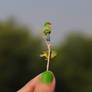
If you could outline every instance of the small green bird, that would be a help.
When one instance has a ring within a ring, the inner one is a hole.
[[[47,41],[50,41],[50,37],[51,29],[51,23],[50,22],[46,22],[43,26],[43,32],[47,38]]]
[[[52,59],[56,57],[57,55],[57,53],[54,49],[53,51],[52,49],[50,58]],[[39,56],[41,57],[45,57],[47,61],[48,57],[48,50],[47,50],[43,52],[44,53]]]

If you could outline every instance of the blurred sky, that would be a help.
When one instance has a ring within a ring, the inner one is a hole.
[[[37,30],[35,29],[39,26],[42,27],[42,24],[47,21],[49,21],[53,24],[52,27],[53,31],[52,35],[53,42],[52,40],[53,44],[55,39],[55,43],[56,42],[60,42],[58,41],[63,40],[66,35],[74,29],[75,31],[80,30],[86,34],[88,35],[92,35],[92,0],[0,0],[0,19],[6,19],[10,16],[15,16],[25,24],[29,25],[28,26],[32,25],[33,28],[35,33],[39,34]]]

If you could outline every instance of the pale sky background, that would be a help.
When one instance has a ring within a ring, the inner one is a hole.
[[[34,33],[39,34],[37,30],[35,29],[39,26],[42,27],[42,24],[47,21],[50,21],[52,24],[52,39],[55,39],[51,42],[55,43],[60,41],[64,39],[68,33],[72,30],[75,32],[77,32],[77,30],[81,30],[81,32],[85,33],[87,35],[92,36],[92,0],[0,0],[0,19],[6,19],[10,16],[16,16],[18,20],[19,20],[25,24],[27,24],[29,27],[32,26],[34,30]]]

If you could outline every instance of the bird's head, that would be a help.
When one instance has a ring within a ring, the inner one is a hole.
[[[49,26],[50,28],[51,24],[50,22],[49,22],[45,22],[44,26]]]

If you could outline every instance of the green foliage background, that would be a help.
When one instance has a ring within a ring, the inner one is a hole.
[[[43,49],[43,45],[40,38],[32,34],[32,33],[27,27],[19,25],[15,21],[11,20],[7,21],[1,21],[0,24],[0,92],[15,92],[20,88],[26,83],[38,74],[44,71],[45,70],[46,62],[43,61],[39,56],[41,52]],[[53,71],[56,77],[57,82],[56,85],[56,92],[92,92],[92,37],[87,37],[80,34],[70,34],[63,43],[59,44],[56,48],[58,52],[58,55],[51,63],[50,69]]]

